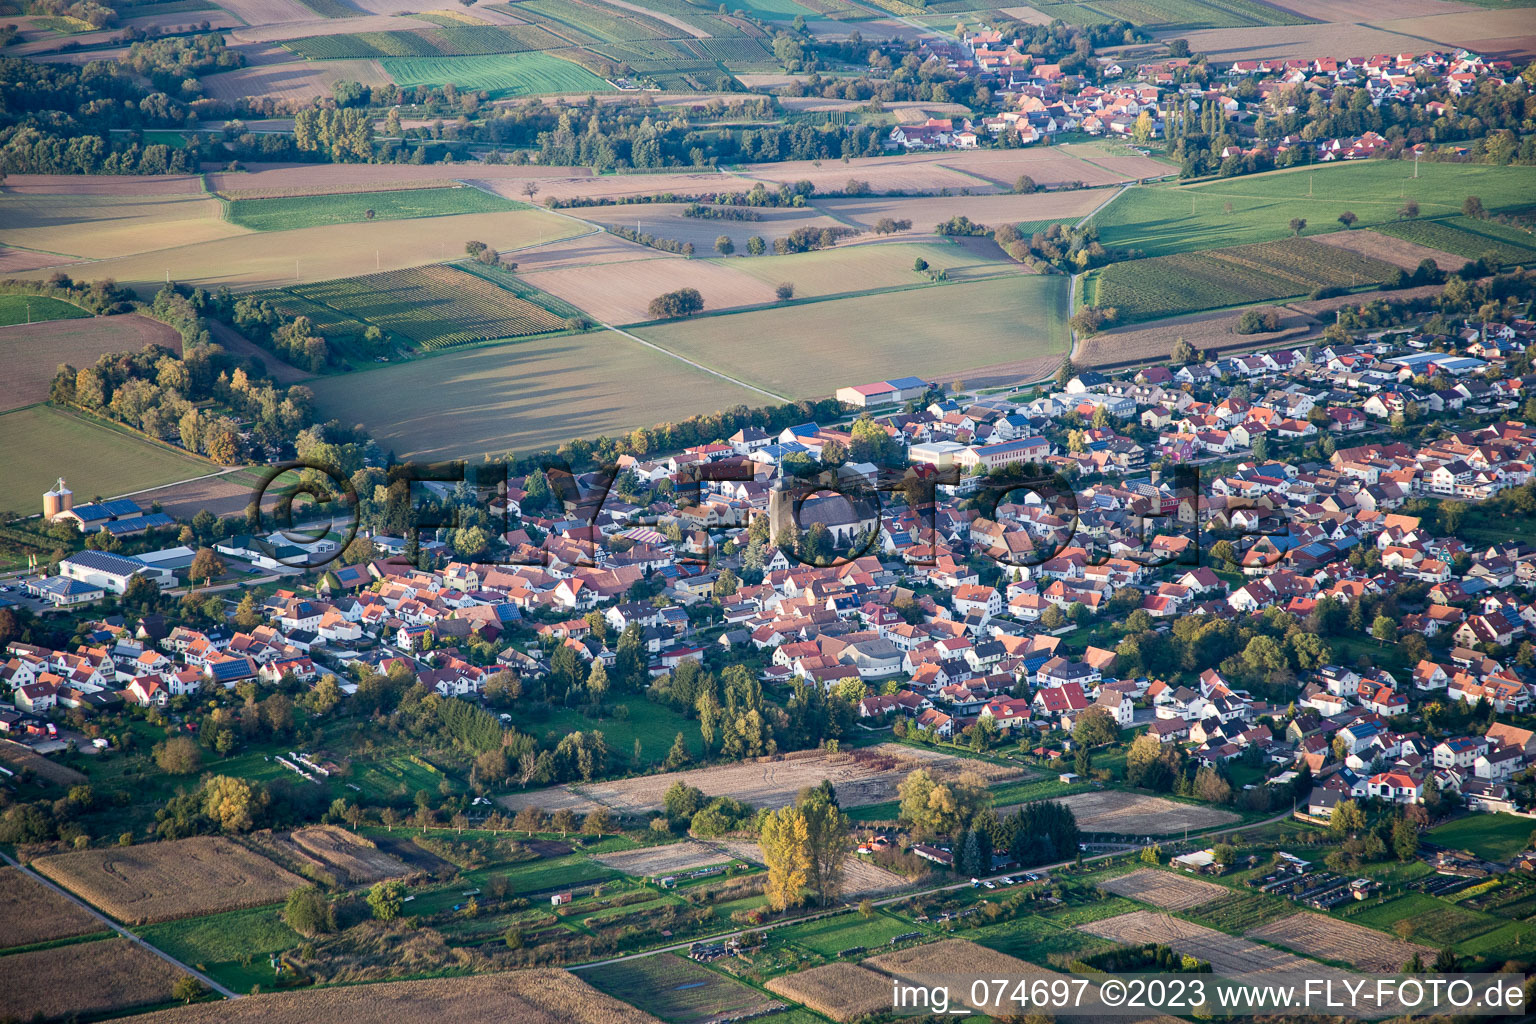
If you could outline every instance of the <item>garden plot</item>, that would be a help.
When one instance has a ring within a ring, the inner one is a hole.
[[[792,804],[801,790],[831,780],[844,807],[878,803],[893,799],[900,784],[911,770],[922,767],[942,780],[975,771],[992,784],[1023,775],[1022,770],[988,762],[893,744],[881,744],[876,747],[830,755],[822,751],[807,751],[773,760],[767,759],[583,785],[568,785],[501,797],[499,802],[513,810],[532,805],[551,810],[567,807],[588,810],[600,805],[622,814],[641,816],[662,808],[665,791],[678,781],[697,788],[709,796],[729,796],[761,808],[775,808]]]
[[[909,879],[880,867],[867,858],[855,856],[844,861],[842,894],[846,899],[890,892],[912,884]],[[764,866],[764,858],[758,843],[751,840],[727,840],[719,844],[734,857],[759,866]]]
[[[596,856],[595,860],[633,876],[644,877],[657,877],[725,863],[734,858],[734,854],[715,845],[690,840],[684,842]]]
[[[380,849],[371,841],[336,825],[317,825],[298,829],[286,835],[280,834],[253,837],[263,848],[263,852],[275,853],[277,860],[290,866],[301,865],[306,873],[311,869],[335,877],[340,884],[357,886],[392,878],[402,878],[414,873],[414,869],[398,858]]]
[[[270,861],[222,837],[197,837],[128,847],[81,851],[43,857],[32,865],[41,873],[127,924],[141,924],[209,914],[275,902],[306,882]]]
[[[0,921],[5,922],[4,937],[0,939],[0,946],[16,947],[92,933],[104,929],[105,925],[73,902],[16,868],[0,867]]]
[[[1102,882],[1100,888],[1171,910],[1185,910],[1209,902],[1230,892],[1228,888],[1198,879],[1149,868],[1139,870]]]
[[[881,954],[863,961],[863,965],[895,978],[906,984],[948,988],[950,1006],[968,1006],[979,1011],[997,1014],[1006,1013],[1016,1007],[1010,1003],[995,1005],[975,1000],[971,983],[973,979],[1006,979],[1018,981],[1031,977],[1049,978],[1057,976],[1055,972],[967,940],[952,939]],[[994,997],[1000,994],[996,987],[988,986],[985,993]]]
[[[1239,821],[1240,817],[1234,813],[1207,806],[1180,803],[1168,799],[1112,790],[1077,793],[1059,799],[1074,812],[1079,828],[1087,832],[1107,832],[1125,834],[1166,835],[1210,828]],[[1021,805],[999,809],[999,815],[1016,811]]]
[[[800,1003],[838,1022],[846,1022],[887,1011],[892,1007],[892,990],[890,980],[881,974],[850,963],[832,963],[817,968],[793,972],[770,980],[766,986],[770,991]]]
[[[1326,960],[1346,962],[1362,970],[1381,973],[1393,973],[1403,969],[1416,952],[1426,964],[1433,960],[1437,951],[1429,946],[1405,942],[1369,928],[1317,914],[1297,913],[1246,931],[1246,936],[1282,946],[1306,955]]]
[[[662,954],[599,965],[582,971],[582,978],[598,990],[628,1001],[643,1011],[671,1024],[704,1024],[711,1021],[755,1016],[783,1006],[759,991],[698,964],[674,955]]]

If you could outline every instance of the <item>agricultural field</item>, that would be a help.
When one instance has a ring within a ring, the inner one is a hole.
[[[906,197],[819,197],[812,202],[814,207],[844,223],[870,231],[883,218],[911,220],[914,234],[932,233],[936,225],[958,215],[968,217],[971,221],[993,227],[1006,223],[1015,224],[1062,220],[1076,221],[1092,212],[1114,194],[1109,190],[1086,189],[1063,192],[1039,192],[1027,195],[1010,194]]]
[[[1095,272],[1088,291],[1091,304],[1118,309],[1121,323],[1149,320],[1200,310],[1245,304],[1299,295],[1324,287],[1350,288],[1383,281],[1398,269],[1394,265],[1338,246],[1326,246],[1304,238],[1289,239],[1199,252],[1189,252],[1112,264]]]
[[[1237,822],[1241,818],[1232,812],[1201,804],[1188,804],[1162,798],[1114,790],[1096,790],[1056,798],[1071,809],[1082,831],[1128,834],[1165,835],[1207,829]],[[999,808],[1000,815],[1014,811],[1017,807]]]
[[[285,41],[282,45],[307,60],[364,59],[387,57],[442,57],[504,54],[565,47],[568,43],[540,27],[530,25],[496,26],[481,24],[450,24],[431,29],[317,35]]]
[[[254,984],[270,985],[273,972],[268,961],[271,956],[288,952],[302,943],[304,939],[283,921],[280,907],[265,906],[194,918],[187,918],[144,927],[136,931],[146,941],[183,962],[197,967],[234,991],[248,992]]]
[[[1439,948],[1463,942],[1493,929],[1503,923],[1499,918],[1467,909],[1421,893],[1412,893],[1368,907],[1350,920],[1381,930],[1393,929],[1399,920],[1412,920],[1414,927],[1413,939]]]
[[[1153,869],[1141,869],[1100,883],[1102,889],[1171,910],[1187,910],[1221,897],[1231,891],[1225,887],[1186,876]]]
[[[579,978],[598,990],[631,1003],[643,1012],[671,1024],[703,1024],[720,1016],[750,1016],[767,1010],[773,1001],[762,993],[724,975],[676,955],[662,954],[623,962],[611,963],[580,971]]]
[[[91,262],[87,271],[65,263],[61,268],[67,273],[88,273],[91,278],[109,277],[149,298],[167,277],[184,285],[214,288],[225,285],[240,291],[282,287],[298,282],[332,280],[462,258],[464,242],[475,238],[501,251],[569,237],[584,230],[578,223],[542,210],[522,209],[505,212],[408,219],[369,225],[341,224],[254,233],[228,226],[244,233],[237,237],[181,245],[155,252]],[[40,268],[17,276],[44,280],[54,271]]]
[[[770,991],[800,1003],[842,1024],[860,1018],[889,1010],[892,1004],[890,979],[864,967],[849,963],[833,963],[822,966],[785,974],[766,982]]]
[[[79,851],[42,857],[33,864],[36,870],[126,924],[153,923],[249,907],[281,900],[304,880],[225,838],[195,837],[186,839],[129,847]]]
[[[1531,819],[1508,814],[1470,814],[1431,829],[1427,834],[1428,841],[1451,849],[1468,851],[1479,857],[1495,861],[1508,860],[1528,847],[1533,828]]]
[[[1526,205],[1536,185],[1536,168],[1422,162],[1416,179],[1412,162],[1373,160],[1271,172],[1183,187],[1132,187],[1093,216],[1103,243],[1109,247],[1135,249],[1152,256],[1285,238],[1291,234],[1290,219],[1307,219],[1303,235],[1342,230],[1336,216],[1348,209],[1358,217],[1357,229],[1397,223],[1398,212],[1407,198],[1418,201],[1423,218],[1458,214],[1465,196],[1478,195],[1490,212]]]
[[[1361,255],[1383,261],[1409,271],[1415,270],[1424,259],[1430,259],[1440,270],[1457,271],[1466,261],[1466,257],[1455,255],[1373,230],[1350,230],[1314,236],[1312,240],[1356,252]]]
[[[504,796],[499,801],[512,810],[532,804],[550,810],[568,806],[585,810],[599,804],[621,814],[642,815],[662,808],[665,791],[677,782],[698,788],[708,796],[750,797],[750,802],[758,808],[776,808],[793,802],[801,789],[832,781],[843,807],[877,803],[892,798],[907,773],[921,766],[940,779],[975,770],[993,783],[1017,776],[1021,772],[988,762],[893,744],[882,744],[875,747],[830,755],[820,751],[806,751],[774,761],[762,760],[588,784],[575,784]]]
[[[714,845],[694,840],[686,840],[682,842],[621,852],[597,855],[594,860],[635,877],[657,877],[727,863],[733,859],[731,854]]]
[[[1218,974],[1255,975],[1275,972],[1312,971],[1314,976],[1341,976],[1342,972],[1328,968],[1286,952],[1243,940],[1163,913],[1140,910],[1079,925],[1080,930],[1120,943],[1165,943],[1175,950],[1209,962]]]
[[[661,1024],[656,1018],[599,991],[566,971],[545,968],[494,974],[381,983],[374,985],[346,985],[304,991],[266,992],[238,1000],[206,1003],[168,1010],[138,1018],[144,1024],[311,1024],[318,1019],[339,1022],[376,1020],[380,1005],[389,1005],[391,1016],[403,1020],[429,1020],[436,1024],[581,1024]]]
[[[832,308],[815,301],[750,312],[640,327],[635,333],[663,348],[754,385],[795,399],[828,395],[846,383],[893,376],[962,376],[974,382],[973,370],[1007,367],[1012,377],[1045,376],[1055,368],[1068,346],[1064,307],[1068,283],[1064,277],[1020,275],[986,281],[932,285],[904,291],[842,299]],[[843,345],[833,352],[823,342],[829,315],[848,327]],[[966,309],[967,330],[954,331],[954,310]]]
[[[196,194],[133,195],[93,194],[12,194],[9,186],[0,200],[0,242],[62,256],[49,265],[68,265],[70,258],[105,259],[245,235],[247,229],[223,220],[220,201],[202,193],[198,184]],[[87,272],[92,279],[100,276],[95,265]]]
[[[1319,914],[1299,913],[1272,921],[1246,932],[1248,937],[1279,945],[1314,958],[1348,963],[1364,971],[1383,974],[1401,971],[1417,952],[1425,964],[1432,962],[1437,951],[1429,946],[1405,942],[1372,929]]]
[[[593,332],[462,350],[356,375],[318,379],[310,384],[323,417],[364,424],[380,445],[406,456],[434,459],[550,449],[571,438],[610,435],[739,404],[764,405],[768,397],[731,384],[611,332]],[[443,403],[451,398],[457,415],[445,416]]]
[[[353,195],[322,195],[267,198],[236,199],[228,202],[226,215],[230,222],[253,230],[266,231],[349,223],[360,223],[507,211],[522,208],[519,204],[468,186],[445,188],[408,189],[390,192],[369,192]]]
[[[80,494],[112,496],[208,474],[216,468],[210,463],[93,422],[61,410],[39,405],[0,414],[0,480],[5,480],[9,494],[23,496],[15,504],[31,506],[31,495],[41,495],[62,475],[69,479]]]
[[[547,333],[563,329],[564,319],[484,279],[451,266],[438,265],[290,287],[282,291],[262,296],[293,315],[310,316],[318,330],[327,335],[357,334],[367,325],[377,326],[388,335],[402,337],[427,352],[487,340]]]
[[[106,930],[102,923],[77,905],[18,869],[0,866],[0,919],[6,922],[4,935],[0,942],[2,947],[19,947],[85,935]]]
[[[1502,265],[1536,262],[1536,235],[1513,227],[1462,217],[1452,217],[1432,220],[1416,220],[1382,225],[1378,230],[1397,239],[1440,250],[1468,260],[1474,260],[1492,254]]]
[[[748,239],[756,234],[769,242],[801,227],[820,229],[846,226],[834,217],[826,215],[813,206],[800,207],[724,208],[728,210],[747,210],[761,219],[749,221],[685,216],[687,203],[643,203],[573,209],[573,214],[611,230],[615,228],[634,231],[682,243],[692,243],[700,257],[714,255],[716,239],[723,235],[731,239],[739,253],[745,254]],[[642,247],[648,254],[657,255],[659,250]]]
[[[52,321],[87,318],[92,317],[91,313],[69,302],[46,296],[20,295],[0,295],[0,327],[19,325],[32,325]]]
[[[917,930],[907,921],[879,912],[867,919],[856,913],[842,914],[786,928],[776,933],[777,937],[787,940],[825,957],[835,957],[842,951],[856,947],[872,950],[889,944],[896,937]]]
[[[499,98],[530,95],[571,94],[583,95],[613,91],[614,87],[604,79],[577,64],[543,52],[481,56],[384,58],[381,63],[388,76],[401,87],[454,85],[467,90],[484,90]]]
[[[336,825],[315,825],[294,830],[289,834],[275,833],[255,841],[263,853],[293,870],[308,877],[325,879],[342,886],[360,886],[387,879],[408,877],[414,870],[402,860],[380,849],[369,840]]]
[[[310,62],[296,59],[286,63],[259,64],[206,76],[200,80],[208,97],[228,102],[235,102],[250,96],[259,95],[301,102],[313,101],[314,96],[329,95],[337,81],[354,81],[371,87],[389,85],[393,81],[378,60],[338,60]]]
[[[807,253],[728,259],[718,262],[775,287],[780,281],[792,284],[796,298],[809,298],[926,284],[929,271],[915,271],[915,260],[924,259],[930,271],[944,271],[951,281],[971,281],[1000,276],[1017,276],[1025,272],[1018,265],[1004,259],[991,259],[976,246],[948,241],[929,243],[876,243],[842,246]]]
[[[1225,311],[1164,319],[1151,323],[1111,329],[1079,340],[1073,358],[1077,365],[1099,369],[1144,365],[1168,360],[1178,339],[1182,338],[1208,355],[1298,341],[1314,336],[1321,331],[1321,323],[1305,310],[1302,303],[1278,308],[1282,318],[1280,331],[1245,335],[1236,333],[1241,313]],[[1361,301],[1369,296],[1358,295],[1347,298],[1352,302]]]
[[[114,938],[0,956],[0,992],[4,992],[4,1011],[17,1019],[72,1018],[83,1015],[95,1016],[169,1003],[173,985],[184,973],[165,961],[126,939]]]
[[[1013,1005],[991,1006],[974,1002],[968,980],[976,978],[1021,980],[1030,977],[1049,977],[1055,973],[1036,965],[967,940],[951,939],[882,954],[863,961],[863,965],[907,983],[933,987],[941,985],[949,988],[951,1006],[965,1005],[982,1012],[1004,1013]]]
[[[60,364],[67,363],[78,368],[93,365],[102,354],[129,351],[134,353],[151,344],[160,345],[180,355],[182,344],[179,332],[162,322],[134,314],[94,318],[70,304],[40,296],[0,296],[0,311],[29,298],[34,309],[40,304],[53,303],[78,312],[78,317],[54,319],[46,323],[20,324],[8,329],[0,328],[0,364],[6,368],[0,383],[0,413],[47,400],[51,382]]]

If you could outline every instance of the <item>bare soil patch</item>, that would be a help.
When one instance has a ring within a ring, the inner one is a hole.
[[[662,808],[665,791],[677,781],[696,787],[709,796],[731,796],[758,807],[776,808],[793,803],[800,790],[831,780],[844,807],[878,803],[893,798],[900,783],[911,770],[921,767],[942,780],[973,770],[992,783],[1023,776],[1022,770],[936,751],[882,743],[876,747],[830,755],[820,751],[807,751],[781,757],[584,785],[569,785],[501,797],[499,802],[514,810],[531,805],[551,810],[563,807],[586,808],[601,805],[623,814],[640,815]]]
[[[264,64],[206,76],[201,80],[208,96],[217,100],[234,101],[244,98],[262,96],[303,101],[331,95],[332,87],[337,81],[349,80],[370,86],[388,85],[391,80],[378,61],[358,59]]]
[[[1349,963],[1367,972],[1396,973],[1417,953],[1428,963],[1437,953],[1432,947],[1407,942],[1363,926],[1312,913],[1298,913],[1268,923],[1245,933],[1249,937],[1261,939],[1313,957]]]
[[[821,215],[815,207],[763,208],[755,211],[761,219],[754,221],[724,220],[684,216],[685,204],[659,204],[647,203],[573,210],[576,215],[610,229],[617,227],[694,245],[699,256],[715,255],[715,240],[722,235],[731,238],[738,251],[745,252],[748,238],[755,235],[770,241],[785,236],[798,227],[808,227],[817,229],[842,227],[838,219]]]
[[[1106,331],[1079,341],[1074,358],[1075,364],[1099,369],[1146,366],[1167,361],[1178,339],[1182,337],[1197,349],[1211,355],[1243,349],[1261,348],[1310,338],[1321,331],[1321,324],[1299,304],[1278,307],[1282,312],[1281,331],[1247,335],[1235,333],[1241,314],[1228,311],[1196,314]]]
[[[180,354],[182,347],[180,334],[164,323],[136,314],[51,321],[37,324],[0,327],[0,364],[6,368],[0,378],[0,413],[46,400],[51,382],[60,364],[67,363],[79,368],[93,365],[100,356],[107,353],[138,352],[147,345],[158,344]]]
[[[1337,0],[1267,0],[1269,5],[1320,22],[1346,23],[1377,22],[1385,19],[1408,18],[1442,14],[1472,13],[1481,9],[1475,5],[1435,0]]]
[[[595,860],[633,876],[641,877],[666,875],[724,863],[732,859],[734,855],[718,846],[693,840],[686,840],[680,843],[595,856]]]
[[[1087,215],[1108,197],[1108,193],[1096,189],[1026,195],[1002,194],[960,196],[819,198],[814,205],[840,221],[869,230],[882,218],[907,219],[912,222],[914,234],[932,233],[936,225],[958,215],[991,227],[1007,223],[1014,224],[1057,219],[1077,219]]]
[[[1100,883],[1103,889],[1169,909],[1184,910],[1206,903],[1229,892],[1226,888],[1216,884],[1185,876],[1148,868],[1135,871]]]
[[[148,951],[120,937],[98,941],[78,943],[0,957],[0,992],[4,993],[4,1011],[15,1019],[50,1018],[92,1014],[97,1015],[170,1001],[173,983],[184,973]]]
[[[253,485],[247,481],[227,476],[214,476],[177,483],[141,492],[136,497],[143,505],[159,501],[165,513],[179,519],[188,519],[205,508],[216,516],[242,515],[248,507],[254,492]]]
[[[529,283],[572,304],[607,323],[626,324],[649,320],[648,304],[659,295],[685,287],[695,288],[701,293],[706,311],[773,303],[775,299],[774,287],[720,264],[677,256],[523,274]]]
[[[203,188],[200,177],[189,175],[140,175],[104,176],[9,174],[4,181],[3,194],[38,196],[103,196],[136,197],[188,195],[202,194]]]
[[[29,769],[40,779],[61,786],[70,786],[88,782],[88,777],[74,769],[56,762],[34,751],[26,746],[7,739],[0,739],[0,760],[13,770]]]
[[[61,262],[61,257],[49,253],[37,252],[0,246],[0,274],[6,274],[48,266]]]
[[[1004,1003],[995,1005],[974,1000],[971,982],[975,978],[1020,980],[1030,976],[1053,977],[1055,972],[967,940],[953,939],[890,952],[864,960],[863,965],[908,983],[931,987],[944,986],[948,988],[951,1006],[965,1005],[982,1012],[1008,1013],[1016,1009],[1016,1004]],[[987,986],[987,995],[999,994],[995,987]]]
[[[1371,25],[1341,23],[1291,26],[1270,26],[1170,31],[1166,35],[1188,38],[1191,51],[1208,55],[1213,62],[1267,59],[1312,59],[1347,54],[1423,52],[1425,39]]]
[[[266,25],[287,22],[315,21],[323,23],[325,19],[297,0],[220,0],[220,6],[239,17],[248,25]]]
[[[130,847],[80,851],[39,858],[34,869],[127,924],[144,924],[250,907],[280,900],[305,881],[261,856],[221,837],[197,837]]]
[[[1375,27],[1407,36],[1435,41],[1449,47],[1471,47],[1475,44],[1490,47],[1479,52],[1496,56],[1530,55],[1533,51],[1533,18],[1530,8],[1511,8],[1497,9],[1480,8],[1473,10],[1414,17],[1401,15],[1391,20],[1377,22]]]
[[[296,830],[285,836],[274,836],[273,841],[290,854],[340,878],[343,883],[355,886],[370,884],[381,880],[406,877],[414,870],[402,860],[378,848],[374,843],[338,826],[318,825]]]
[[[380,1020],[382,1007],[388,1007],[388,1019],[456,1024],[662,1024],[654,1017],[597,990],[564,970],[542,969],[472,976],[331,987],[311,990],[267,993],[236,1000],[181,1007],[137,1018],[147,1024],[311,1024],[320,1020],[341,1023]]]
[[[1371,230],[1351,230],[1340,232],[1333,232],[1317,236],[1312,240],[1387,262],[1407,270],[1413,270],[1425,259],[1431,259],[1439,269],[1450,271],[1457,270],[1466,262],[1464,258],[1412,242],[1387,236]]]
[[[212,339],[235,357],[257,359],[277,385],[290,385],[306,379],[311,375],[286,362],[274,353],[260,347],[226,324],[209,318],[208,323]]]
[[[1345,306],[1358,306],[1379,298],[1399,302],[1431,296],[1439,293],[1441,285],[1426,285],[1413,288],[1394,290],[1379,290],[1315,300],[1300,300],[1287,303],[1283,308],[1293,310],[1314,317],[1327,317],[1336,310]]]
[[[1081,830],[1132,834],[1163,835],[1215,827],[1239,821],[1239,816],[1231,812],[1207,806],[1180,803],[1172,800],[1113,790],[1103,790],[1076,794],[1060,798],[1074,813]]]
[[[814,1010],[840,1023],[890,1010],[892,1003],[890,980],[882,975],[855,964],[838,962],[781,976],[767,982],[766,987],[776,994],[804,1004]]]
[[[1177,951],[1210,962],[1217,974],[1259,974],[1294,971],[1330,973],[1330,969],[1283,951],[1232,937],[1224,933],[1161,913],[1149,911],[1136,911],[1131,913],[1080,925],[1080,930],[1121,943],[1163,943]],[[1333,970],[1334,975],[1342,977],[1344,972]]]
[[[77,905],[16,868],[4,867],[0,869],[0,921],[5,921],[5,932],[0,945],[14,947],[92,933],[104,929],[104,925]]]

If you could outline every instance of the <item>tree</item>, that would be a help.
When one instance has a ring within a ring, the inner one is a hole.
[[[1196,774],[1194,784],[1194,794],[1197,798],[1211,803],[1224,804],[1230,800],[1232,791],[1231,786],[1214,768],[1207,766],[1200,769]]]
[[[1338,216],[1337,221],[1347,230],[1351,229],[1358,219],[1357,215],[1350,211],[1346,210]]]
[[[1077,716],[1073,724],[1072,734],[1074,743],[1081,747],[1093,747],[1114,742],[1119,737],[1119,728],[1115,719],[1107,709],[1093,705]]]
[[[551,818],[550,825],[553,831],[558,831],[564,837],[577,830],[578,824],[575,813],[570,808],[561,808],[555,812]]]
[[[1379,615],[1374,619],[1371,629],[1372,636],[1377,640],[1379,645],[1395,641],[1397,637],[1397,624],[1391,617],[1384,615]]]
[[[182,974],[173,984],[171,994],[173,999],[188,1004],[198,999],[203,995],[204,987],[198,980],[189,975]]]
[[[1410,220],[1418,217],[1421,210],[1417,201],[1410,199],[1401,206],[1397,212],[1399,219]]]
[[[1136,142],[1143,145],[1149,141],[1154,131],[1154,122],[1149,111],[1143,109],[1137,117],[1133,125],[1132,131]]]
[[[806,822],[808,884],[823,906],[830,905],[841,892],[843,865],[852,848],[849,832],[849,820],[825,789],[817,787],[808,791],[801,799],[799,809]]]
[[[386,922],[396,919],[400,914],[403,908],[404,885],[396,881],[381,881],[373,885],[365,899],[371,909],[375,919]]]
[[[770,904],[776,910],[782,911],[799,903],[811,873],[809,829],[805,814],[798,806],[787,806],[766,815],[760,833],[760,846],[768,875],[767,892]]]
[[[776,287],[775,292],[777,298],[782,301],[786,301],[793,298],[795,290],[793,283],[788,281],[779,283]]]
[[[1178,337],[1175,342],[1171,354],[1171,360],[1176,363],[1183,364],[1194,363],[1200,358],[1200,354],[1196,348],[1183,337]]]
[[[715,242],[715,249],[723,256],[728,256],[733,254],[735,250],[734,241],[727,235],[719,235]]]
[[[317,886],[303,886],[290,892],[283,911],[283,920],[294,930],[307,937],[333,932],[337,929],[334,908]]]
[[[1341,836],[1358,831],[1365,827],[1365,819],[1363,811],[1355,800],[1344,800],[1337,803],[1330,814],[1330,829],[1335,836]]]
[[[1299,236],[1308,224],[1305,218],[1292,218],[1289,222],[1289,226],[1292,231],[1294,236]]]
[[[196,553],[188,571],[189,580],[206,580],[224,575],[225,566],[212,549],[204,546]]]
[[[513,822],[513,829],[525,833],[530,836],[542,830],[545,822],[545,813],[542,808],[534,805],[529,805],[520,809],[515,816]]]
[[[917,257],[914,261],[913,268],[914,272],[922,273],[928,270],[929,264],[923,257]]]
[[[747,249],[749,254],[755,256],[762,256],[766,251],[767,245],[764,239],[760,236],[755,235],[748,238]]]
[[[252,827],[255,808],[255,795],[249,782],[228,776],[212,776],[204,787],[204,813],[226,832],[246,831]]]
[[[370,538],[360,536],[353,539],[342,552],[341,560],[348,565],[358,565],[373,561],[379,556],[379,552]]]
[[[1038,186],[1032,177],[1026,174],[1019,177],[1014,184],[1013,191],[1017,194],[1032,194],[1038,190]]]
[[[583,835],[599,838],[606,834],[610,834],[617,831],[610,812],[605,808],[600,807],[586,815],[582,824],[581,831]]]
[[[665,760],[665,767],[670,770],[674,770],[690,761],[691,757],[682,732],[678,732]]]
[[[1467,196],[1462,207],[1462,214],[1470,218],[1479,219],[1486,219],[1488,215],[1480,198],[1476,196]]]
[[[1399,860],[1405,863],[1412,861],[1418,849],[1419,839],[1417,826],[1406,818],[1400,818],[1393,824],[1392,837],[1392,847]]]
[[[155,748],[154,755],[157,766],[165,773],[175,775],[183,775],[195,773],[201,766],[201,747],[189,736],[176,736],[168,739]]]
[[[704,303],[698,290],[688,287],[665,293],[654,298],[648,306],[648,314],[651,319],[667,319],[689,317],[703,310]]]
[[[1439,519],[1442,529],[1448,534],[1454,535],[1458,532],[1469,507],[1464,503],[1457,501],[1442,501],[1439,508]]]

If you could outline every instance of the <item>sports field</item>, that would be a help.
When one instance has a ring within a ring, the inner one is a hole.
[[[520,204],[465,185],[457,188],[414,189],[347,195],[324,195],[232,200],[226,206],[226,217],[231,222],[254,230],[267,231],[349,223],[361,223],[466,214],[501,212],[522,208]]]
[[[92,316],[89,312],[63,300],[45,296],[23,295],[0,295],[0,326],[24,325],[56,320],[86,318]]]
[[[514,452],[522,454],[553,447],[566,440],[612,434],[742,404],[754,407],[772,403],[766,396],[735,386],[609,331],[462,350],[397,366],[311,382],[321,418],[337,417],[346,424],[362,422],[382,447],[402,457],[443,458]]]
[[[1346,210],[1356,214],[1358,228],[1394,223],[1407,198],[1418,202],[1422,217],[1458,213],[1466,196],[1477,195],[1489,211],[1528,204],[1536,186],[1536,167],[1421,163],[1416,180],[1412,161],[1370,160],[1221,180],[1193,187],[1135,187],[1096,213],[1093,219],[1105,246],[1138,249],[1151,256],[1289,237],[1293,217],[1307,220],[1303,235],[1343,229],[1336,218]]]
[[[1063,276],[1017,276],[970,283],[958,283],[824,302],[814,302],[635,328],[636,334],[664,348],[752,384],[794,398],[824,396],[845,385],[908,375],[930,377],[956,374],[974,368],[1022,362],[1066,352],[1069,338],[1064,316],[1068,282]]]
[[[481,56],[384,58],[381,62],[387,74],[401,87],[454,85],[462,89],[488,91],[495,97],[573,93],[581,94],[613,91],[614,87],[601,77],[575,63],[541,52]]]
[[[214,472],[211,464],[174,452],[46,406],[35,406],[0,414],[0,505],[31,510],[35,499],[52,486],[61,474],[78,496],[111,496]]]
[[[167,276],[181,284],[214,288],[224,285],[242,291],[341,278],[462,258],[466,240],[477,239],[501,251],[577,235],[585,229],[578,222],[542,210],[518,209],[505,212],[408,219],[375,224],[339,224],[246,234],[240,237],[180,245],[151,253],[101,261],[76,269],[67,264],[63,269],[96,278],[110,277],[148,296],[162,285]],[[54,271],[42,268],[17,275],[44,280]]]

